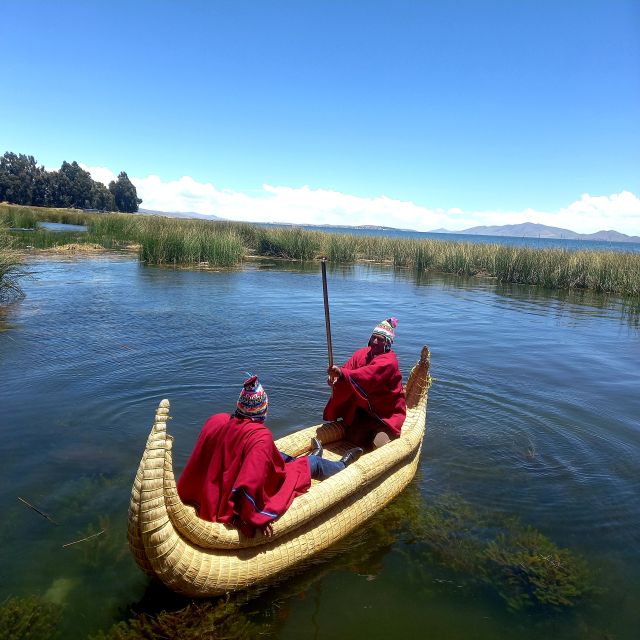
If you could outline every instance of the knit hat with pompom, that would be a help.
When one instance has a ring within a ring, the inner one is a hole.
[[[397,326],[398,322],[395,317],[391,317],[381,322],[376,326],[372,332],[372,335],[377,335],[383,337],[389,346],[393,343],[395,336],[395,329]]]
[[[268,397],[256,375],[253,375],[244,382],[243,387],[238,399],[236,407],[236,415],[257,420],[265,420],[268,408]]]

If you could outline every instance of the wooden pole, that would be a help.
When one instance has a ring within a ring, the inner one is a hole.
[[[322,281],[323,287],[324,306],[325,318],[325,322],[327,341],[329,367],[333,366],[332,342],[330,321],[329,308],[328,294],[326,272],[326,259],[324,256],[321,260]]]

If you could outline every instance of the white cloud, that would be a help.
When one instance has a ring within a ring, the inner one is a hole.
[[[612,229],[631,235],[640,235],[640,198],[631,192],[625,191],[607,196],[593,196],[584,193],[580,199],[556,211],[542,211],[529,208],[518,211],[466,211],[454,206],[447,209],[425,207],[409,201],[395,200],[383,195],[372,197],[360,197],[324,189],[313,189],[308,186],[297,188],[264,184],[262,189],[249,193],[218,189],[211,183],[201,183],[188,176],[165,182],[158,176],[151,175],[144,178],[130,177],[143,201],[141,206],[146,209],[173,212],[192,212],[239,221],[315,224],[377,225],[426,231],[442,227],[452,230],[460,230],[479,225],[499,225],[532,222],[568,229],[581,233],[591,233],[604,229]],[[96,179],[107,184],[117,176],[107,168],[82,166]]]
[[[102,167],[91,167],[87,166],[82,163],[78,163],[80,167],[91,174],[93,180],[103,183],[107,187],[111,181],[115,181],[118,177],[110,169]]]
[[[588,194],[583,194],[580,199],[556,211],[542,211],[529,208],[521,211],[503,212],[480,212],[472,214],[478,219],[485,220],[480,224],[493,225],[515,224],[525,222],[533,222],[572,230],[581,233],[592,233],[602,230],[614,230],[631,235],[640,235],[640,198],[628,190],[608,196],[592,196]]]
[[[613,194],[609,196],[591,196],[587,194],[583,194],[580,200],[573,203],[561,211],[561,214],[566,216],[577,224],[580,222],[593,228],[593,221],[597,220],[597,230],[604,229],[617,229],[624,228],[633,229],[632,235],[640,235],[640,199],[634,194],[628,191],[624,191],[619,194]]]

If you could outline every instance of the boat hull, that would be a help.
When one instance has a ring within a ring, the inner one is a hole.
[[[163,400],[160,404],[133,485],[129,509],[128,540],[135,560],[145,573],[158,579],[171,589],[192,597],[207,597],[243,589],[271,579],[286,570],[309,559],[352,532],[397,496],[413,480],[419,460],[426,421],[427,390],[430,384],[428,351],[425,347],[407,382],[407,415],[401,437],[379,449],[366,454],[343,471],[321,482],[314,481],[309,491],[295,499],[288,511],[273,524],[273,535],[269,537],[257,533],[253,539],[245,537],[233,527],[201,520],[193,508],[181,502],[177,493],[172,461],[172,439],[166,427],[169,416],[169,401]],[[318,436],[325,446],[325,456],[337,458],[351,445],[344,437],[344,431],[340,423],[327,423],[298,431],[276,441],[278,448],[291,455],[300,455],[308,451],[311,436]]]

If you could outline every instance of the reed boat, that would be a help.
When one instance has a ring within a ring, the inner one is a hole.
[[[254,538],[248,538],[232,526],[201,520],[192,506],[183,503],[178,496],[172,461],[173,437],[167,433],[170,405],[168,399],[160,402],[132,488],[128,517],[128,541],[136,562],[145,573],[177,592],[193,597],[209,597],[246,588],[268,580],[317,554],[349,534],[396,497],[411,481],[417,469],[425,429],[428,389],[431,382],[429,349],[425,346],[406,383],[407,414],[400,437],[377,450],[367,452],[343,471],[323,481],[313,481],[307,493],[297,497],[287,511],[273,523],[273,535],[264,537],[259,530]],[[323,444],[325,458],[338,459],[354,445],[346,439],[344,427],[339,421],[304,428],[275,441],[278,449],[293,456],[309,453],[311,438],[316,436]]]

